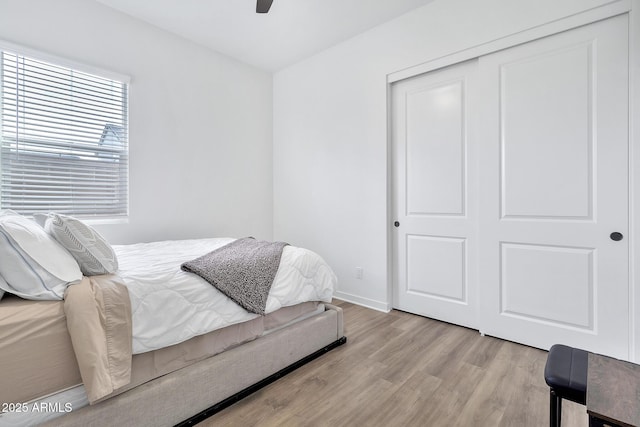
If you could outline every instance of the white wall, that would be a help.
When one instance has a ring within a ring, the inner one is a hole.
[[[114,244],[165,239],[218,236],[254,236],[268,239],[272,237],[272,75],[217,54],[94,2],[85,0],[0,0],[0,39],[88,65],[130,76],[130,216],[128,224],[98,225],[98,229]]]
[[[274,238],[315,249],[333,266],[339,278],[339,297],[383,310],[392,308],[389,293],[388,226],[393,219],[388,217],[387,190],[387,75],[423,63],[474,47],[606,4],[631,4],[625,1],[595,0],[436,0],[436,1],[362,34],[275,74],[274,79]],[[355,279],[355,267],[364,268],[363,280]]]

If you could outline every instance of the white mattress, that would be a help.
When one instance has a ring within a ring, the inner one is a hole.
[[[230,238],[208,239],[170,241],[114,246],[119,262],[118,275],[124,279],[129,291],[132,306],[133,328],[133,353],[137,354],[176,344],[198,335],[254,318],[258,316],[245,310],[197,275],[180,270],[182,263],[203,255],[234,240]],[[285,246],[279,268],[267,300],[266,313],[270,313],[284,307],[308,301],[330,302],[337,280],[331,268],[314,252],[301,248]]]

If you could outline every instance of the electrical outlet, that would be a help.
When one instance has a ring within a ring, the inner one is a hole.
[[[355,278],[358,279],[362,279],[363,277],[363,268],[361,267],[356,267],[355,272]]]

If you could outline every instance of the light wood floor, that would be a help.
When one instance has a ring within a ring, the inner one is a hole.
[[[547,352],[491,337],[483,337],[476,331],[395,310],[387,314],[339,301],[334,302],[344,309],[346,343],[243,400],[199,424],[205,426],[515,426],[548,426],[549,400],[543,373]],[[563,427],[588,426],[585,407],[566,400],[563,405]]]

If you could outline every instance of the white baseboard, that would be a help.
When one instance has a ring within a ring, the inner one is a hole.
[[[334,292],[334,298],[344,301],[387,313],[391,311],[391,307],[389,303],[381,301],[378,301],[338,291]]]

